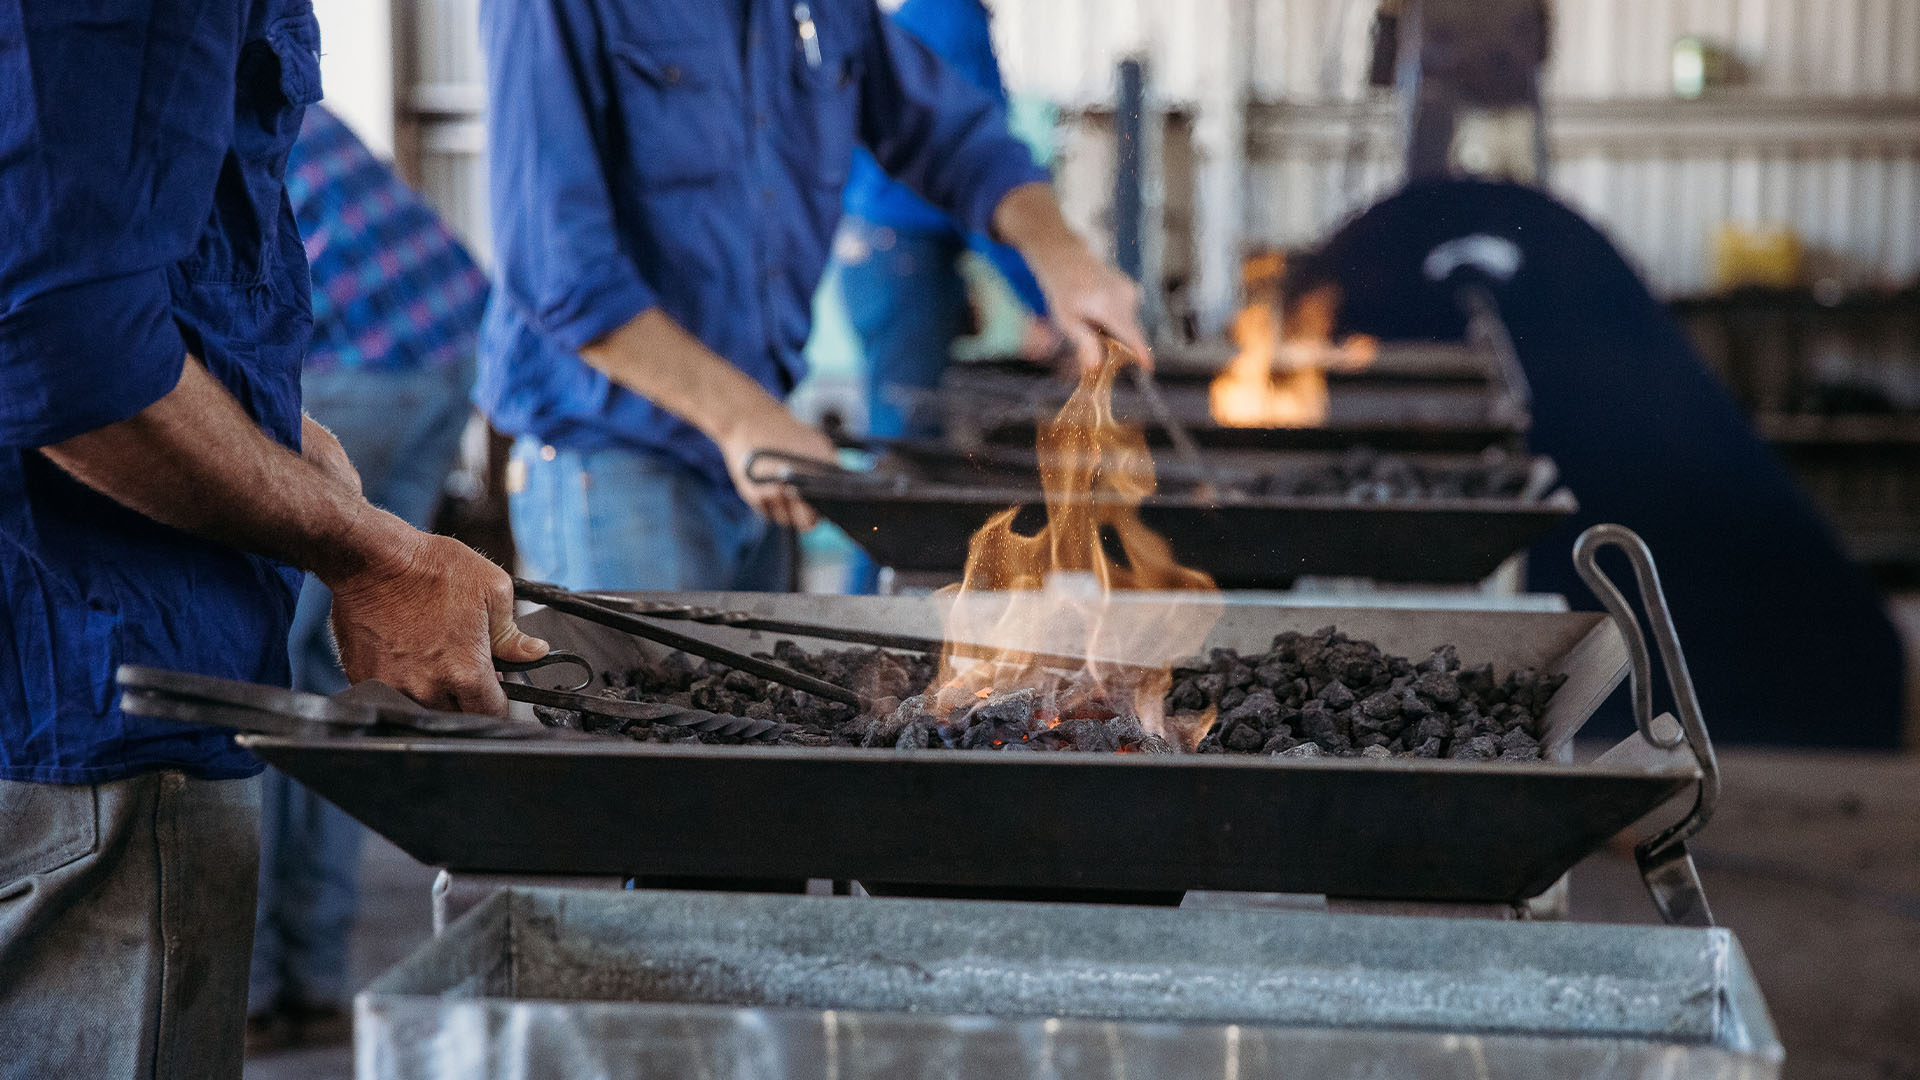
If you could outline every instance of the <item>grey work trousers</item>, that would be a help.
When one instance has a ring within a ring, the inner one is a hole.
[[[239,1080],[242,1068],[244,1019],[257,871],[259,779],[205,781],[166,771],[98,785],[59,785],[0,781],[0,1078],[96,1077],[111,1080]]]

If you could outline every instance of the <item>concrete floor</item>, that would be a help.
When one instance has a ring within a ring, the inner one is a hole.
[[[1721,752],[1725,790],[1718,815],[1693,847],[1717,921],[1735,931],[1753,964],[1789,1054],[1785,1075],[1792,1080],[1920,1080],[1920,757],[1733,750]],[[352,965],[360,986],[425,941],[430,933],[428,890],[434,873],[375,837],[362,859],[366,914],[355,932]],[[1599,922],[1653,922],[1654,914],[1624,846],[1589,858],[1574,874],[1572,912],[1576,919]],[[248,1063],[247,1080],[333,1080],[352,1076],[352,1052],[344,1047],[259,1057]]]

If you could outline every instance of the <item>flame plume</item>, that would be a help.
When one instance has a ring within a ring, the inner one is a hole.
[[[1118,423],[1112,409],[1112,388],[1125,359],[1112,347],[1105,362],[1084,376],[1059,414],[1042,427],[1037,440],[1047,522],[1030,537],[1014,531],[1018,506],[995,515],[972,537],[963,581],[942,593],[947,603],[947,649],[942,659],[936,707],[945,711],[976,697],[1029,688],[1057,697],[1066,682],[1089,683],[1117,707],[1124,700],[1145,729],[1187,749],[1207,728],[1200,718],[1166,718],[1164,702],[1173,663],[1196,652],[1222,610],[1217,589],[1209,574],[1179,565],[1167,541],[1140,521],[1137,507],[1157,489],[1152,459],[1139,427]],[[1067,679],[1035,665],[1035,654],[1084,656],[1084,668]],[[951,642],[988,642],[1000,650],[988,660],[956,654]],[[1122,559],[1110,554],[1108,538],[1117,543]],[[1115,593],[1135,594],[1118,602]]]
[[[1250,259],[1242,271],[1250,301],[1237,313],[1231,335],[1240,351],[1210,387],[1210,409],[1215,422],[1231,427],[1316,427],[1325,423],[1328,409],[1327,369],[1352,370],[1369,366],[1377,352],[1377,341],[1366,335],[1351,335],[1338,346],[1331,343],[1339,295],[1330,285],[1308,292],[1290,312],[1282,312],[1279,284],[1284,274],[1284,257],[1274,254]]]

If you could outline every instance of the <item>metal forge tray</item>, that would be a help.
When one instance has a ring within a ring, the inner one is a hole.
[[[1482,763],[1435,760],[1286,760],[1244,756],[1051,754],[641,744],[627,741],[499,741],[365,736],[301,737],[252,735],[242,743],[427,864],[467,872],[656,875],[690,879],[828,878],[966,889],[1278,891],[1365,898],[1516,902],[1536,895],[1623,828],[1701,780],[1703,772],[1685,750],[1644,751],[1639,761]],[[1530,666],[1568,675],[1545,718],[1548,748],[1563,751],[1567,741],[1627,671],[1630,648],[1613,621],[1599,614],[1273,607],[1229,602],[1207,645],[1262,651],[1277,632],[1334,626],[1396,654],[1417,656],[1448,642],[1469,662],[1492,662],[1499,671]],[[696,593],[634,595],[839,626],[939,636],[942,625],[934,598]],[[527,617],[525,627],[611,671],[629,666],[644,642],[545,609]],[[676,623],[683,632],[741,645],[739,630]]]
[[[1369,1077],[1762,1080],[1778,1077],[1783,1052],[1740,944],[1725,930],[1128,907],[669,893],[512,890],[498,893],[359,995],[356,1021],[362,1077],[397,1080],[476,1076],[708,1077],[729,1080],[890,1080],[902,1077],[1029,1077],[1061,1080]]]
[[[1140,520],[1168,540],[1181,564],[1208,572],[1222,588],[1285,588],[1302,576],[1363,577],[1381,581],[1462,584],[1481,581],[1579,508],[1572,493],[1562,488],[1538,498],[1424,498],[1362,503],[1338,495],[1253,497],[1215,503],[1191,495],[1154,495],[1140,504]],[[988,518],[1011,506],[1023,507],[1015,527],[1030,533],[1046,520],[1039,486],[900,482],[902,477],[873,474],[794,472],[790,479],[809,503],[857,542],[879,564],[901,570],[959,575],[966,562],[969,539]]]
[[[1323,424],[1308,427],[1260,428],[1219,426],[1211,419],[1207,382],[1175,370],[1161,376],[1167,403],[1202,447],[1228,449],[1341,449],[1362,444],[1384,451],[1476,452],[1491,446],[1519,447],[1529,425],[1526,412],[1498,382],[1447,372],[1426,376],[1404,371],[1329,373],[1329,408]],[[1073,386],[1037,369],[995,365],[956,365],[950,369],[936,400],[947,439],[961,446],[993,445],[1032,448],[1039,424],[1057,413]],[[1117,416],[1143,426],[1151,443],[1165,444],[1166,435],[1135,390],[1117,385],[1112,396]]]

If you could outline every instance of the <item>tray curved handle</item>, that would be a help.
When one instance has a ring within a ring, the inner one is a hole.
[[[1685,843],[1710,821],[1721,789],[1717,761],[1650,549],[1636,533],[1618,524],[1598,524],[1584,531],[1576,541],[1573,554],[1576,571],[1605,606],[1625,640],[1631,661],[1630,682],[1636,726],[1644,740],[1661,750],[1688,746],[1701,772],[1694,805],[1684,817],[1636,847],[1636,858],[1657,908],[1669,924],[1712,925],[1712,918]],[[1652,676],[1650,655],[1638,621],[1622,592],[1597,564],[1598,552],[1605,546],[1619,547],[1631,564],[1679,716],[1679,731],[1664,731],[1652,711]]]

